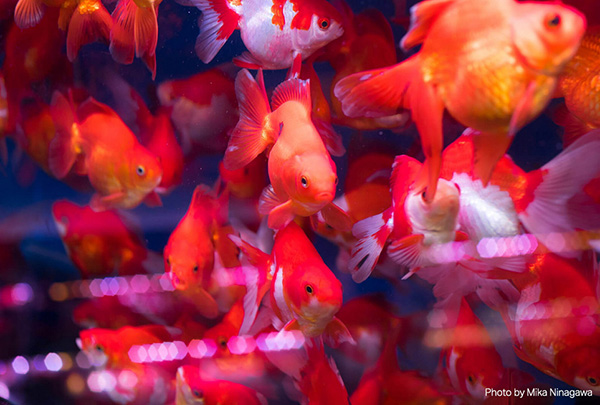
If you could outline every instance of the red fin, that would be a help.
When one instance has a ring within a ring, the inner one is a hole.
[[[156,10],[152,5],[148,7],[137,7],[135,12],[134,33],[135,50],[137,58],[143,55],[155,55],[155,53],[158,37],[158,28]]]
[[[276,230],[284,227],[288,224],[294,219],[293,204],[292,200],[289,200],[272,209],[269,213],[268,220],[268,224],[269,228]]]
[[[200,29],[200,33],[197,38],[195,47],[196,53],[201,60],[205,63],[210,63],[237,27],[240,16],[235,11],[229,7],[227,0],[191,0],[194,5],[202,11],[202,16],[199,22]]]
[[[19,0],[15,8],[14,15],[14,19],[16,24],[19,28],[24,29],[37,25],[43,17],[45,6],[41,0]]]
[[[119,116],[115,111],[105,104],[101,103],[92,97],[89,97],[86,101],[79,105],[77,112],[77,117],[80,122],[84,122],[86,118],[95,114],[101,114],[110,116],[117,119],[121,120]]]
[[[48,159],[49,167],[53,175],[59,179],[64,178],[68,173],[75,162],[77,155],[77,139],[74,139],[73,132],[73,127],[75,125],[75,119],[72,105],[63,95],[56,91],[53,95],[50,108],[50,112],[56,128],[56,135],[49,145],[49,155]]]
[[[566,148],[586,133],[594,129],[583,121],[572,115],[563,103],[552,112],[552,120],[558,125],[564,127],[563,140],[563,147]]]
[[[306,109],[307,113],[310,113],[312,109],[312,105],[310,95],[310,86],[309,81],[293,78],[285,81],[274,89],[271,102],[272,106],[272,110],[277,110],[283,103],[290,101],[299,101]]]
[[[282,330],[289,331],[297,330],[300,331],[302,330],[300,325],[297,319],[294,318],[294,319],[285,324]]]
[[[110,32],[112,28],[113,21],[110,15],[102,3],[98,0],[98,8],[94,12],[81,14],[77,8],[73,13],[68,27],[67,42],[67,53],[68,59],[72,62],[75,58],[81,46],[95,41],[99,39],[109,43],[110,39]]]
[[[133,0],[121,0],[116,5],[112,15],[114,21],[113,28],[110,35],[110,44],[109,48],[113,59],[119,63],[125,64],[129,64],[133,62],[135,52],[134,31],[134,22],[136,6]]]
[[[102,211],[114,208],[126,194],[123,192],[118,192],[107,196],[103,196],[97,193],[93,195],[89,205],[91,209],[97,212]]]
[[[409,30],[405,36],[402,39],[400,44],[403,50],[408,50],[424,41],[428,33],[431,26],[439,16],[452,3],[456,0],[431,0],[429,1],[422,2],[411,7],[411,18]]]
[[[240,118],[238,123],[232,133],[223,160],[225,168],[229,170],[235,170],[244,167],[260,154],[270,144],[274,142],[276,136],[274,132],[280,128],[264,128],[265,119],[271,111],[268,102],[262,79],[262,71],[259,71],[258,82],[252,77],[248,70],[243,69],[237,76],[235,83],[236,94],[239,102]]]
[[[162,206],[162,201],[159,195],[154,191],[152,191],[143,200],[146,205],[150,207],[158,207]]]
[[[315,127],[319,133],[324,144],[329,152],[333,156],[342,156],[345,154],[346,150],[343,144],[342,137],[340,134],[338,134],[330,123],[317,117],[313,113],[312,120]]]
[[[217,303],[214,298],[203,288],[199,287],[193,289],[193,293],[190,297],[201,315],[207,318],[212,319],[217,317],[219,312]]]
[[[413,272],[413,268],[422,266],[422,252],[424,235],[420,234],[412,234],[414,235],[407,236],[391,243],[388,249],[388,254],[395,262],[410,268],[411,272],[404,276],[403,280],[411,276]]]
[[[144,54],[141,58],[148,68],[152,75],[152,80],[155,80],[156,76],[156,55],[154,52],[152,55],[146,54]]]
[[[259,249],[242,240],[240,237],[233,235],[229,235],[229,237],[244,254],[248,259],[252,265],[259,267],[260,266],[267,266],[270,260],[270,256]]]
[[[338,318],[334,317],[332,321],[327,325],[324,331],[324,342],[329,346],[335,348],[339,347],[343,343],[347,342],[354,345],[356,342],[347,328]]]
[[[253,70],[257,70],[262,68],[262,62],[257,59],[249,52],[244,52],[239,56],[234,58],[233,61],[235,65],[244,68]]]
[[[320,211],[323,216],[324,221],[338,231],[347,232],[351,230],[353,224],[348,214],[339,207],[333,203],[327,205]]]
[[[497,163],[505,154],[512,140],[507,134],[487,134],[472,130],[471,134],[472,136],[474,148],[473,159],[473,174],[476,179],[480,179],[485,187],[488,184]]]
[[[295,51],[293,53],[293,57],[292,64],[287,74],[286,79],[287,80],[294,78],[299,78],[302,68],[302,56],[299,52]]]
[[[367,279],[373,270],[384,246],[393,229],[393,207],[380,214],[367,218],[356,223],[353,228],[353,234],[358,240],[351,252],[351,258],[348,263],[348,268],[352,273],[352,277],[355,282],[361,282]]]

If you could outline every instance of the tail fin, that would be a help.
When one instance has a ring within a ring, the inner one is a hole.
[[[156,71],[155,54],[158,38],[158,34],[157,11],[158,5],[151,5],[148,7],[137,7],[135,12],[134,35],[135,50],[136,56],[142,58],[148,67],[152,74],[153,81],[156,76]]]
[[[195,48],[198,57],[205,63],[210,63],[237,27],[240,17],[227,0],[191,0],[194,5],[202,11],[202,18],[199,23],[200,27],[200,33],[197,38]]]
[[[44,3],[40,0],[19,0],[15,8],[14,15],[15,23],[19,28],[24,29],[34,26],[39,23],[42,18],[44,14],[45,7]]]
[[[52,98],[50,109],[51,115],[56,127],[56,137],[50,142],[49,149],[49,167],[53,175],[59,179],[64,178],[68,173],[75,162],[78,154],[76,143],[78,141],[74,138],[72,129],[75,124],[75,114],[73,105],[59,92],[55,91]]]
[[[239,101],[240,118],[231,135],[223,160],[225,168],[229,170],[235,170],[244,167],[260,154],[269,144],[274,142],[276,128],[264,128],[265,117],[271,112],[263,83],[262,70],[257,74],[258,82],[253,78],[248,70],[244,69],[238,73],[235,83],[236,95]]]
[[[112,15],[114,22],[113,28],[110,34],[110,44],[109,49],[113,59],[119,63],[125,64],[129,64],[133,62],[135,49],[134,34],[134,27],[133,29],[134,20],[131,16],[135,15],[136,4],[131,0],[121,0],[116,5]]]
[[[598,190],[600,186],[600,161],[597,157],[600,153],[600,130],[595,130],[578,139],[552,160],[541,168],[527,174],[527,185],[523,198],[514,202],[519,218],[529,232],[533,233],[537,236],[558,232],[570,232],[578,229],[587,230],[592,230],[600,228],[600,194]]]
[[[93,42],[98,39],[100,39],[108,43],[110,39],[110,32],[112,29],[113,21],[110,15],[102,3],[98,0],[98,9],[91,13],[81,13],[77,7],[72,15],[68,28],[67,43],[67,54],[68,58],[71,62],[75,59],[80,48],[84,45]]]
[[[334,95],[340,100],[344,114],[350,117],[364,116],[373,118],[397,115],[400,109],[409,109],[419,132],[426,160],[415,186],[418,192],[426,188],[426,197],[428,201],[433,201],[441,168],[441,154],[443,147],[442,121],[444,105],[432,86],[424,82],[420,66],[420,60],[418,54],[398,64],[393,66],[350,75],[337,83],[334,90]]]
[[[594,129],[586,123],[573,115],[564,104],[560,104],[551,114],[553,121],[558,125],[564,127],[563,140],[563,146],[566,148],[579,138],[584,134]]]
[[[386,242],[393,229],[393,207],[389,209],[380,214],[367,218],[356,223],[353,228],[353,233],[355,237],[359,239],[355,246],[352,248],[351,257],[348,263],[349,270],[351,271],[354,282],[361,282],[367,279],[373,270],[376,264]]]

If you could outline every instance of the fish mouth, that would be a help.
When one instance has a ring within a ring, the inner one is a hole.
[[[185,290],[186,288],[186,282],[182,281],[172,270],[168,272],[168,276],[172,283],[174,288],[178,290]]]
[[[333,201],[334,195],[333,193],[329,192],[321,192],[316,195],[316,200],[318,201],[325,202],[329,202]]]

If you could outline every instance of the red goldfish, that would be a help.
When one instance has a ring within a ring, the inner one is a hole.
[[[596,395],[600,395],[600,307],[597,294],[596,285],[598,281],[598,266],[595,256],[588,252],[589,256],[583,261],[572,259],[565,259],[551,253],[538,256],[536,262],[530,266],[529,279],[521,290],[521,295],[514,314],[504,314],[505,321],[512,336],[515,350],[521,359],[532,364],[545,373],[583,390],[591,390]]]
[[[265,294],[270,291],[271,308],[274,314],[272,321],[276,329],[299,330],[307,337],[317,337],[323,334],[327,343],[336,346],[345,341],[354,341],[347,329],[335,316],[342,304],[342,285],[323,261],[314,247],[303,231],[295,222],[291,222],[277,233],[272,252],[270,256],[236,237],[230,237],[258,269],[259,275],[253,275],[256,282],[248,283],[244,306],[245,318],[240,330],[241,335],[248,333],[256,318],[259,306]],[[247,275],[247,280],[252,276]]]
[[[174,287],[193,296],[194,301],[203,315],[213,318],[219,313],[217,303],[208,290],[211,285],[212,275],[215,262],[215,256],[224,244],[231,243],[226,237],[221,238],[220,230],[227,221],[227,194],[222,194],[218,200],[206,186],[197,186],[192,197],[188,210],[171,235],[164,250],[165,271],[169,273]]]
[[[399,108],[410,109],[420,135],[426,162],[413,188],[418,192],[426,189],[426,202],[431,203],[434,198],[441,166],[443,111],[447,110],[460,123],[482,132],[476,139],[475,170],[486,185],[495,164],[504,154],[517,130],[537,116],[550,100],[561,70],[576,52],[585,29],[585,18],[575,10],[561,4],[557,4],[501,0],[491,3],[474,0],[429,0],[416,4],[411,10],[411,28],[400,43],[405,50],[421,44],[420,52],[395,66],[354,74],[336,84],[335,95],[341,100],[344,113],[349,116],[381,117],[395,115]]]
[[[353,234],[359,240],[352,250],[349,268],[355,281],[362,282],[370,275],[388,239],[392,241],[388,249],[388,255],[397,262],[413,268],[429,265],[427,250],[433,245],[454,241],[458,232],[459,190],[453,183],[440,179],[439,190],[432,202],[427,202],[423,193],[411,187],[422,165],[416,160],[404,154],[395,158],[391,180],[392,206],[380,214],[357,222],[353,228]]]
[[[268,223],[270,228],[279,229],[288,224],[296,215],[309,216],[321,211],[326,221],[336,228],[346,229],[350,226],[347,215],[332,203],[337,182],[336,167],[311,120],[311,102],[308,82],[297,79],[291,79],[276,87],[272,97],[273,112],[269,106],[262,78],[262,70],[259,74],[257,83],[247,70],[241,70],[236,79],[236,93],[240,102],[240,120],[231,136],[224,158],[225,169],[234,170],[245,166],[270,146],[268,169],[271,185],[263,191],[259,205],[259,211],[269,216]]]
[[[157,18],[158,8],[162,0],[120,0],[117,4],[112,14],[112,18],[114,22],[113,28],[110,33],[110,52],[114,60],[120,63],[129,64],[133,62],[134,56],[141,58],[147,66],[152,74],[152,80],[156,75],[156,57],[155,53],[158,39],[158,27]]]
[[[559,85],[559,93],[564,97],[566,107],[569,111],[558,110],[555,119],[558,124],[565,127],[564,142],[566,146],[583,134],[600,127],[600,88],[598,88],[598,77],[597,73],[600,68],[600,27],[595,27],[586,33],[577,52],[573,58],[565,67],[560,76]]]
[[[64,178],[74,165],[77,173],[86,174],[97,193],[93,196],[91,204],[94,209],[123,208],[134,208],[145,199],[151,204],[160,204],[160,200],[154,190],[160,183],[162,174],[160,165],[156,157],[139,143],[134,135],[115,112],[107,106],[91,98],[75,108],[64,96],[56,91],[51,104],[51,111],[57,130],[57,135],[51,143],[49,153],[49,165],[52,172],[59,179]]]
[[[124,222],[121,216],[113,211],[94,212],[89,206],[82,207],[64,200],[53,203],[52,212],[55,223],[66,250],[75,265],[81,273],[82,278],[101,277],[115,274],[124,275],[130,275],[142,273],[152,270],[153,258],[146,248],[142,238]]]
[[[189,366],[182,366],[177,371],[177,380],[176,405],[202,404],[207,405],[230,404],[265,405],[268,403],[264,396],[256,391],[241,384],[223,380],[203,380],[200,376],[200,371],[197,367]]]
[[[296,0],[288,2],[279,0],[243,0],[239,1],[217,0],[190,0],[193,4],[201,10],[203,14],[195,49],[202,62],[208,63],[212,60],[236,28],[240,29],[242,40],[249,51],[234,60],[241,67],[271,69],[284,69],[295,65],[294,72],[300,73],[300,62],[308,57],[314,52],[343,33],[340,15],[333,6],[324,0]]]
[[[495,347],[485,327],[472,311],[467,301],[463,297],[457,322],[455,327],[447,331],[448,339],[444,344],[441,355],[444,359],[446,370],[452,386],[455,390],[463,395],[470,396],[477,400],[485,400],[485,388],[497,388],[501,381],[504,371],[502,360]]]

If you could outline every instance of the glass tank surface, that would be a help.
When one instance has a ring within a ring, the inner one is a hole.
[[[597,253],[600,248],[600,30],[600,11],[594,1],[371,0],[2,0],[0,12],[0,404],[306,404],[595,403],[600,395],[600,282]]]

